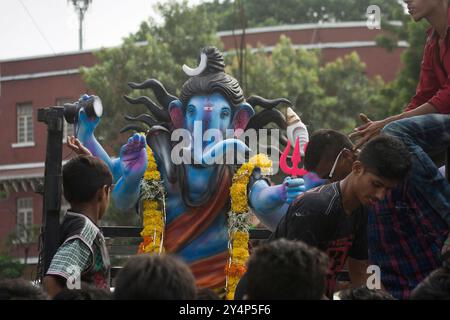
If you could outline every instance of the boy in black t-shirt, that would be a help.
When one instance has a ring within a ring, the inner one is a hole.
[[[410,167],[410,155],[404,144],[397,139],[385,136],[381,136],[374,139],[366,145],[359,155],[358,159],[352,165],[352,171],[344,180],[316,188],[301,195],[291,206],[287,214],[280,222],[271,239],[286,238],[292,240],[300,240],[306,243],[317,247],[327,253],[329,259],[327,289],[327,294],[330,298],[336,289],[336,276],[343,268],[348,258],[348,265],[352,286],[366,285],[368,252],[367,248],[367,216],[363,206],[372,204],[383,199],[388,191],[396,186],[408,174]]]

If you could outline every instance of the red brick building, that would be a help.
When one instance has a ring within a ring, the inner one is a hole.
[[[0,242],[4,243],[11,233],[18,229],[19,236],[15,240],[20,244],[20,239],[25,237],[24,231],[32,226],[42,224],[42,196],[35,193],[38,185],[43,182],[46,141],[46,125],[37,122],[37,110],[44,107],[60,105],[68,101],[76,101],[82,93],[89,93],[78,72],[80,66],[93,66],[96,60],[90,51],[74,53],[0,61],[0,190]],[[309,49],[320,48],[326,63],[353,51],[357,52],[366,64],[368,75],[373,76],[379,74],[387,81],[392,80],[401,67],[400,55],[406,44],[400,44],[400,48],[390,53],[376,46],[375,37],[380,34],[380,30],[368,30],[364,21],[344,23],[298,25],[251,29],[246,30],[246,43],[254,47],[262,45],[269,53],[283,34],[291,38],[295,46]],[[240,31],[234,33],[230,32],[219,32],[226,50],[233,50],[236,40],[239,44]],[[37,262],[37,247],[34,243],[30,248],[28,263]],[[14,254],[19,257],[24,257],[24,246],[17,245]],[[69,151],[64,147],[63,158],[67,157]]]
[[[79,74],[79,66],[93,66],[96,62],[91,52],[80,53],[2,61],[0,65],[1,74],[0,91],[0,115],[1,123],[0,130],[1,134],[0,153],[0,191],[3,195],[0,199],[0,241],[5,242],[11,233],[15,232],[13,254],[17,256],[23,256],[26,247],[30,247],[29,258],[30,263],[36,262],[37,253],[37,244],[29,245],[29,237],[32,226],[41,224],[43,203],[41,195],[35,193],[39,184],[43,184],[45,154],[46,150],[46,126],[42,123],[37,122],[37,110],[41,108],[58,105],[71,101],[76,101],[81,93],[88,91]],[[63,157],[70,153],[64,148]],[[70,130],[70,126],[65,126],[65,131]]]
[[[376,44],[376,37],[383,33],[381,30],[372,30],[368,29],[365,22],[341,22],[339,23],[305,24],[255,28],[246,30],[245,40],[246,44],[254,48],[262,47],[269,52],[275,47],[282,35],[289,37],[295,47],[300,47],[308,49],[321,49],[324,62],[331,62],[341,57],[356,51],[367,67],[367,74],[371,77],[379,75],[387,82],[392,81],[395,77],[397,73],[402,67],[401,58],[401,54],[408,44],[400,41],[399,47],[392,52],[388,52]],[[232,31],[218,32],[224,44],[225,50],[232,50],[236,45],[239,45],[242,32],[239,30],[233,33]],[[400,22],[392,22],[397,26]]]

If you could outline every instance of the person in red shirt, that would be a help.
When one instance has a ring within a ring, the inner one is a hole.
[[[364,125],[355,129],[355,132],[350,135],[350,138],[360,137],[354,148],[358,149],[369,140],[379,134],[388,124],[404,119],[409,119],[413,117],[427,115],[442,115],[439,120],[448,119],[450,112],[450,80],[449,76],[450,68],[450,37],[449,33],[450,23],[450,16],[448,0],[403,0],[408,6],[409,12],[413,19],[417,22],[425,18],[432,26],[427,32],[428,36],[424,52],[419,83],[415,95],[405,109],[403,113],[389,117],[383,120],[375,121],[366,120]],[[434,119],[433,116],[427,119]]]
[[[355,149],[360,147],[380,133],[390,135],[400,139],[405,143],[412,154],[412,170],[408,182],[409,186],[415,189],[421,201],[425,201],[428,208],[439,214],[445,223],[450,227],[450,184],[439,171],[435,163],[431,160],[431,156],[444,152],[450,143],[450,23],[449,0],[404,0],[408,7],[409,13],[416,22],[425,19],[431,24],[431,28],[427,31],[427,40],[422,61],[420,78],[416,93],[406,108],[403,113],[389,117],[383,120],[375,121],[364,119],[365,124],[357,129],[351,134],[349,138],[359,138],[356,143]],[[442,246],[442,261],[448,263],[450,256],[450,239],[447,234],[447,239]],[[439,235],[429,234],[433,237]]]

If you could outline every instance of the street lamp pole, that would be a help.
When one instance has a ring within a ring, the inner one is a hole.
[[[68,0],[71,1],[74,6],[79,18],[79,51],[83,50],[83,22],[85,14],[92,0]]]

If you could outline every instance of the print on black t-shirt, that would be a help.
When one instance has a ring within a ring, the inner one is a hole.
[[[336,276],[344,267],[348,256],[357,260],[367,260],[368,256],[367,249],[367,215],[362,205],[350,215],[346,214],[342,205],[341,190],[338,182],[328,185],[322,186],[309,191],[300,196],[291,206],[287,214],[280,222],[276,230],[271,236],[271,240],[275,239],[284,238],[292,240],[299,240],[316,247],[325,252],[328,256],[329,260],[328,264],[327,295],[331,296],[334,291],[336,283]]]

